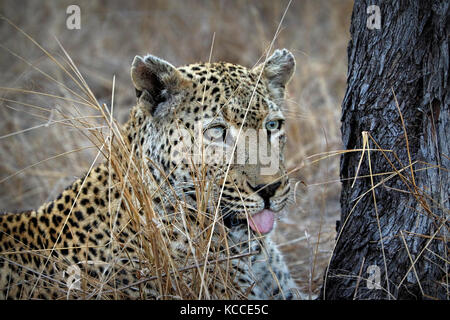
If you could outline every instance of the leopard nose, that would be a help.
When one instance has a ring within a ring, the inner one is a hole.
[[[254,187],[253,186],[249,184],[250,188],[257,193],[262,197],[265,203],[268,203],[270,199],[276,192],[276,191],[281,184],[281,182],[276,182],[268,185],[264,184],[260,184]]]

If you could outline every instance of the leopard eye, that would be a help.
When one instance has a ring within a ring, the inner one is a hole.
[[[211,141],[224,140],[226,131],[225,127],[221,125],[216,125],[218,126],[211,127],[206,130],[205,129],[204,135],[206,139]]]
[[[270,120],[272,121],[268,121],[265,126],[268,131],[280,130],[279,129],[281,128],[283,121],[284,120]]]

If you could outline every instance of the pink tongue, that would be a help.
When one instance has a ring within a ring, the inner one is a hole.
[[[248,219],[251,229],[262,234],[265,234],[271,231],[273,227],[274,223],[274,212],[270,210],[265,209],[252,216]]]

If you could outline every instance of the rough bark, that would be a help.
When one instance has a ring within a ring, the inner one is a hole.
[[[336,246],[325,277],[321,297],[325,299],[415,299],[430,298],[449,299],[448,256],[448,229],[450,177],[449,172],[449,139],[450,135],[449,114],[449,1],[429,0],[403,0],[399,1],[355,0],[351,24],[351,40],[348,47],[348,85],[342,105],[342,137],[344,147],[349,150],[363,148],[362,132],[367,131],[373,139],[369,138],[370,148],[377,149],[375,142],[382,148],[393,152],[370,151],[370,163],[373,174],[402,171],[389,179],[387,174],[373,177],[374,186],[386,179],[371,192],[370,171],[368,154],[366,151],[355,183],[352,187],[362,152],[350,152],[342,155],[340,168],[342,182],[341,205],[341,219],[337,229],[338,235]],[[366,8],[371,5],[378,5],[381,13],[381,28],[370,30],[366,25],[369,15]],[[380,288],[372,285],[377,267],[380,272]],[[359,202],[355,199],[369,191]],[[414,173],[407,167],[412,161]],[[404,121],[403,126],[400,111]]]

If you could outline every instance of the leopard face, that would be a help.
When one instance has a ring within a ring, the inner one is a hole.
[[[132,111],[132,116],[128,125],[130,142],[134,143],[135,152],[147,165],[151,173],[151,186],[156,181],[160,189],[173,190],[162,197],[178,197],[194,205],[198,202],[196,188],[200,185],[210,191],[212,201],[207,202],[211,212],[217,212],[229,228],[247,221],[253,232],[268,233],[272,229],[277,213],[284,208],[290,191],[289,181],[285,166],[284,147],[286,141],[285,120],[283,113],[285,88],[295,69],[295,60],[290,51],[278,50],[264,62],[252,69],[229,63],[198,63],[177,68],[162,59],[149,55],[145,57],[136,56],[132,64],[131,75],[136,90],[137,104]]]

